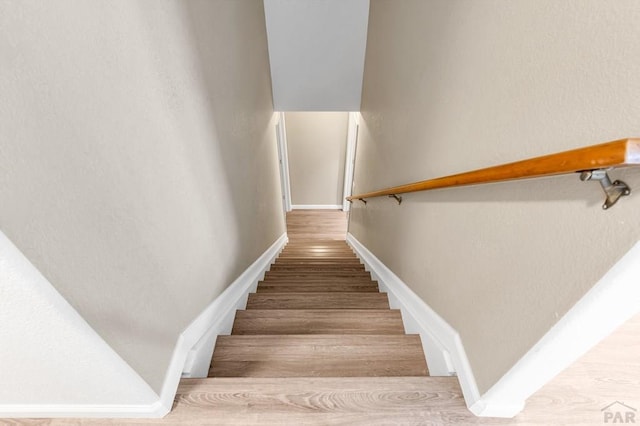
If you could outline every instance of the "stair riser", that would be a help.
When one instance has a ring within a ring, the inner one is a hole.
[[[351,250],[339,249],[285,249],[280,253],[280,257],[285,256],[295,256],[299,255],[308,256],[314,256],[347,257],[356,257],[355,253]]]
[[[286,260],[291,259],[293,260],[298,259],[312,259],[332,261],[357,260],[359,259],[352,254],[346,254],[337,253],[325,254],[303,253],[297,253],[295,254],[282,254],[278,257],[278,261]]]
[[[282,362],[248,361],[234,361],[218,362],[213,365],[209,372],[210,377],[253,377],[268,378],[309,377],[411,377],[428,376],[428,369],[418,360],[403,361],[388,359],[374,362],[357,360],[352,361],[338,360]]]
[[[257,289],[257,293],[277,293],[290,292],[292,293],[303,292],[358,292],[376,293],[380,291],[377,286],[365,285],[361,286],[347,285],[341,286],[343,285],[311,285],[299,286],[293,285],[289,286],[283,285],[272,286],[266,285],[259,285]]]
[[[308,257],[304,258],[300,257],[294,258],[279,258],[274,264],[290,264],[309,263],[323,265],[363,265],[359,259],[353,259],[345,258],[337,260],[338,259],[324,258]]]
[[[378,293],[348,293],[306,293],[296,294],[294,293],[250,294],[247,303],[247,309],[389,309],[388,299],[386,294]]]
[[[298,276],[311,278],[316,277],[334,276],[339,277],[358,277],[362,278],[365,277],[370,279],[371,276],[369,272],[360,270],[353,271],[345,270],[307,270],[303,269],[301,270],[271,270],[265,272],[265,276]]]
[[[325,377],[338,374],[343,377],[364,376],[413,376],[426,375],[427,371],[419,336],[413,335],[390,335],[386,336],[374,335],[370,336],[358,335],[350,336],[337,335],[333,336],[220,336],[217,341],[212,364],[211,373],[221,376],[243,376],[250,373],[254,377]]]
[[[319,276],[312,279],[301,275],[297,275],[293,274],[288,276],[283,275],[281,276],[269,275],[265,277],[263,281],[266,283],[310,283],[320,283],[325,282],[339,284],[355,284],[359,285],[366,284],[376,284],[376,282],[371,280],[369,277],[351,277],[326,275],[321,277]]]
[[[272,265],[270,269],[271,272],[287,272],[298,273],[302,272],[311,273],[323,273],[340,272],[355,273],[359,272],[364,273],[368,273],[362,265],[344,266],[333,266],[311,265],[307,264],[305,265]]]
[[[272,278],[274,277],[259,281],[259,284],[263,283],[269,285],[298,285],[302,286],[309,285],[356,285],[360,286],[365,285],[369,285],[378,286],[377,281],[373,281],[369,279],[353,279],[338,277],[320,277],[316,279],[299,279],[295,277],[286,277]]]
[[[287,266],[292,267],[307,266],[329,268],[335,268],[337,269],[346,267],[349,268],[357,267],[360,268],[364,268],[364,265],[361,263],[356,261],[350,262],[335,262],[313,261],[279,261],[270,266],[272,270],[275,267],[283,267]]]
[[[372,312],[365,310],[242,310],[237,312],[233,327],[232,335],[238,334],[243,335],[282,335],[289,334],[293,335],[314,334],[404,334],[404,329],[400,312],[396,310],[376,310]]]
[[[356,265],[363,265],[358,259],[352,259],[334,260],[330,259],[308,258],[293,258],[289,259],[280,259],[274,263],[278,265],[292,264],[294,265],[301,264],[315,264],[327,266]]]

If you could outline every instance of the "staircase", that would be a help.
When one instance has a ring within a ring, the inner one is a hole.
[[[209,374],[210,377],[252,377],[275,378],[302,377],[378,377],[427,376],[428,372],[419,335],[405,335],[400,311],[389,309],[388,295],[379,292],[377,284],[344,241],[334,240],[311,239],[289,243],[259,284],[256,292],[249,295],[246,310],[238,310],[231,335],[218,337]]]
[[[419,335],[405,335],[400,311],[390,309],[387,295],[379,292],[378,286],[345,242],[346,216],[342,211],[305,211],[287,213],[288,244],[249,298],[246,309],[237,311],[230,336],[218,336],[208,379],[182,379],[171,414],[153,423],[201,425],[318,425],[427,424],[476,423],[477,419],[468,413],[456,377],[429,377]]]

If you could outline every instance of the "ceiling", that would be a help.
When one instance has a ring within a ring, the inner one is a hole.
[[[274,102],[274,109],[280,111],[358,111],[360,107],[369,7],[369,0],[264,0]]]

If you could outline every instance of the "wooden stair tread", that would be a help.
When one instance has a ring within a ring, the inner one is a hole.
[[[281,285],[285,286],[298,285],[303,286],[326,285],[357,285],[362,286],[366,285],[377,286],[377,281],[363,279],[351,280],[345,280],[328,277],[329,278],[320,278],[316,280],[305,280],[293,278],[294,279],[272,279],[259,281],[258,286],[263,285],[276,286]]]
[[[296,258],[290,260],[286,259],[279,262],[275,262],[272,266],[279,265],[290,265],[294,266],[301,265],[308,265],[331,266],[337,267],[340,266],[364,266],[359,259],[354,259],[342,260],[338,262],[334,260],[330,259],[300,259]]]
[[[260,283],[257,288],[257,293],[264,293],[305,292],[379,292],[379,288],[375,285],[370,283],[366,284],[346,284],[342,283],[334,284],[329,283],[309,284],[310,283],[300,284],[293,283],[290,285],[283,284],[273,285]]]
[[[303,253],[311,255],[321,255],[327,253],[339,253],[343,254],[354,255],[355,253],[350,247],[346,246],[315,245],[313,244],[299,244],[295,246],[288,245],[279,253],[283,254],[296,253]]]
[[[303,269],[299,270],[271,270],[265,272],[265,277],[273,276],[274,277],[290,277],[294,276],[311,278],[318,277],[333,277],[331,276],[340,277],[371,277],[369,272],[362,270],[352,270],[354,271],[346,270],[306,270]]]
[[[326,309],[324,310],[237,310],[233,326],[232,335],[239,334],[243,335],[254,334],[357,334],[404,334],[404,328],[401,315],[399,310],[372,310]]]
[[[285,260],[274,263],[271,267],[278,266],[319,266],[329,268],[352,267],[365,267],[359,260],[346,260],[338,262],[334,260],[325,259],[327,260],[310,259],[306,260],[300,259]]]
[[[291,262],[303,261],[306,262],[311,262],[328,263],[326,262],[344,263],[355,262],[360,263],[360,259],[358,259],[355,255],[343,256],[337,256],[335,254],[331,255],[315,256],[294,256],[280,255],[276,261],[276,263]]]
[[[287,379],[269,378],[228,378],[182,379],[177,394],[173,411],[164,419],[168,422],[179,423],[184,417],[196,424],[220,424],[237,425],[258,424],[287,425],[306,424],[322,425],[333,424],[349,425],[356,424],[429,424],[476,423],[477,419],[467,410],[456,377],[366,377],[362,378],[291,378]],[[145,421],[161,422],[161,419]],[[215,419],[225,419],[219,423]]]
[[[251,347],[264,348],[268,346],[275,348],[274,350],[279,351],[278,346],[283,347],[295,348],[300,345],[317,346],[336,346],[345,345],[362,347],[366,351],[370,351],[371,345],[376,346],[393,346],[391,347],[406,346],[420,348],[421,352],[420,336],[417,334],[407,334],[391,336],[349,335],[351,336],[345,336],[338,334],[313,336],[303,335],[261,336],[238,336],[222,335],[218,337],[217,347]]]
[[[282,251],[293,250],[314,250],[312,251],[321,250],[345,250],[352,251],[352,249],[345,241],[335,240],[329,240],[325,241],[319,240],[298,240],[294,241],[290,241]]]
[[[363,276],[370,277],[370,273],[363,267],[358,265],[348,265],[337,267],[328,267],[321,265],[272,265],[268,275],[272,275],[276,276],[281,275],[314,275],[321,276],[335,274],[333,275],[350,276]]]
[[[376,286],[378,285],[377,281],[364,280],[354,281],[345,281],[341,280],[329,281],[325,280],[311,281],[302,281],[293,279],[295,280],[272,280],[260,281],[259,285],[264,284],[270,286],[276,286],[280,285],[285,286],[292,286],[296,285],[303,286],[326,285],[332,286],[349,285],[372,285]]]
[[[320,249],[316,248],[306,248],[290,249],[286,248],[280,252],[280,257],[285,256],[297,256],[312,257],[325,256],[334,257],[332,256],[344,257],[357,258],[356,254],[350,249],[345,248],[343,249],[339,249],[335,248],[329,249],[324,248]]]
[[[351,266],[347,265],[335,267],[335,266],[328,267],[321,265],[272,265],[270,271],[276,273],[287,273],[308,274],[313,275],[317,273],[323,274],[332,273],[338,273],[347,272],[356,273],[360,272],[370,277],[369,273],[365,269],[362,265],[353,265]]]
[[[276,280],[297,279],[301,281],[325,281],[329,280],[334,281],[334,280],[353,281],[374,281],[369,273],[363,274],[357,273],[357,271],[352,271],[352,274],[344,274],[344,271],[333,273],[296,272],[294,271],[276,271],[273,273],[266,273],[262,281],[269,280]]]
[[[458,378],[454,376],[440,377],[432,376],[428,377],[405,377],[391,378],[387,377],[335,378],[316,378],[309,380],[301,378],[293,378],[289,380],[283,380],[272,378],[258,378],[254,380],[243,378],[236,379],[224,378],[205,378],[181,379],[177,395],[183,395],[197,393],[209,393],[222,392],[232,394],[242,394],[246,396],[252,394],[271,394],[278,395],[288,393],[305,394],[310,391],[327,392],[338,392],[338,390],[348,393],[356,392],[360,393],[373,392],[432,392],[436,393],[440,390],[449,391],[460,393]]]
[[[345,360],[340,357],[326,357],[321,360],[271,361],[223,361],[214,363],[208,372],[211,377],[381,377],[428,376],[428,371],[423,360],[392,360],[388,359],[375,361],[361,360]]]
[[[420,336],[416,334],[382,335],[350,335],[332,334],[330,335],[238,335],[218,336],[213,361],[243,361],[308,360],[315,359],[322,360],[330,356],[338,356],[342,359],[367,360],[411,360],[423,358]]]
[[[312,292],[292,293],[273,293],[255,293],[249,294],[247,305],[247,309],[389,309],[389,305],[387,295],[383,293],[355,292],[328,292],[316,293]]]
[[[287,266],[310,265],[317,265],[327,267],[357,266],[364,266],[359,259],[345,259],[338,261],[334,259],[304,259],[296,258],[294,259],[285,259],[275,262],[273,266],[282,266],[287,265]]]
[[[318,425],[339,424],[343,425],[364,424],[374,425],[387,424],[475,424],[477,420],[466,408],[457,379],[453,377],[363,377],[357,378],[227,378],[181,379],[173,410],[163,419],[145,419],[144,422],[175,424],[186,422],[190,424],[261,425],[294,425],[309,424]]]
[[[358,259],[354,253],[328,252],[321,254],[307,253],[299,252],[294,253],[281,253],[276,261],[301,259],[304,260],[332,260],[334,259],[339,261],[348,260]]]
[[[347,279],[340,277],[319,277],[313,280],[300,277],[293,276],[291,277],[265,277],[265,279],[259,282],[271,285],[276,285],[280,284],[285,285],[299,284],[303,285],[306,284],[310,285],[315,284],[341,284],[364,285],[368,284],[373,285],[377,285],[377,281],[374,281],[365,277],[352,279]]]
[[[259,282],[265,282],[276,283],[280,282],[284,283],[291,282],[307,283],[324,282],[333,282],[337,283],[341,282],[348,283],[375,283],[378,281],[372,280],[370,276],[355,276],[357,277],[343,276],[322,275],[314,276],[302,276],[294,274],[290,275],[285,275],[279,276],[269,275]]]
[[[289,263],[303,263],[305,262],[323,264],[349,264],[353,263],[357,264],[361,264],[360,258],[352,257],[289,257],[281,257],[274,263],[278,264]]]
[[[217,378],[181,379],[176,400],[176,409],[185,404],[216,410],[228,409],[232,411],[251,409],[261,412],[297,412],[309,414],[313,411],[331,412],[349,410],[363,413],[396,408],[400,412],[410,408],[417,410],[436,410],[448,407],[465,407],[457,377],[360,377],[356,378],[293,378],[285,380],[274,378]]]
[[[408,376],[428,375],[419,335],[396,334],[398,335],[247,335],[219,336],[213,356],[210,375],[224,377],[236,376],[267,377],[301,377]]]
[[[277,266],[304,266],[309,265],[314,266],[318,266],[330,268],[331,267],[335,268],[346,267],[365,266],[358,260],[345,260],[338,262],[334,260],[324,259],[325,260],[313,259],[293,259],[291,260],[285,260],[273,263],[272,267]]]
[[[348,246],[337,246],[319,245],[309,244],[293,246],[289,244],[279,253],[307,253],[311,255],[320,255],[328,253],[343,253],[351,255],[355,255],[355,252]]]

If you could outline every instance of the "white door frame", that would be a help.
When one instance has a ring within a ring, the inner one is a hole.
[[[284,112],[278,112],[278,121],[276,125],[276,135],[277,139],[279,163],[283,208],[284,212],[288,212],[292,210],[291,203],[290,178],[289,171],[288,153],[286,131],[285,115]]]
[[[349,112],[347,140],[344,177],[343,202],[343,211],[350,211],[350,202],[345,199],[347,197],[352,195],[353,183],[355,167],[355,160],[359,121],[359,112]]]

